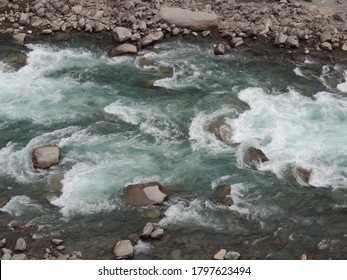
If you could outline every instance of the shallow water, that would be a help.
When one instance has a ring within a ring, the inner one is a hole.
[[[136,247],[136,259],[169,258],[174,250],[180,250],[182,259],[208,259],[221,248],[240,252],[242,258],[277,259],[295,259],[305,251],[313,258],[347,259],[347,228],[346,224],[347,194],[347,118],[346,77],[339,74],[345,65],[325,65],[313,58],[303,64],[296,64],[276,56],[270,56],[265,50],[248,47],[232,50],[226,56],[214,56],[212,52],[212,40],[195,42],[186,40],[166,41],[152,48],[141,51],[140,56],[152,56],[156,65],[143,68],[138,65],[138,57],[107,58],[104,49],[92,46],[87,41],[77,40],[71,42],[46,45],[28,44],[28,64],[16,73],[3,66],[0,78],[0,195],[10,201],[1,209],[0,216],[2,234],[11,239],[25,234],[33,245],[30,254],[40,259],[42,250],[37,249],[49,246],[49,238],[58,236],[66,240],[66,252],[81,249],[86,259],[112,259],[112,246],[131,232],[138,232],[148,220],[157,223],[167,231],[162,240],[146,240]],[[120,197],[127,184],[159,180],[170,191],[170,198],[161,206],[137,208],[124,205]],[[61,164],[47,171],[37,171],[32,168],[29,154],[33,148],[48,143],[57,144],[61,149]],[[208,124],[224,116],[234,129],[234,144],[228,145],[218,140],[207,131]],[[225,184],[232,184],[233,207],[221,206],[212,199],[214,187]],[[255,168],[245,159],[245,151],[250,145],[262,149],[270,160]],[[297,181],[291,171],[296,165],[313,171],[309,185]],[[160,218],[151,216],[155,209],[160,210]]]

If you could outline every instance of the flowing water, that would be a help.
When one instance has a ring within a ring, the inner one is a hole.
[[[246,47],[230,51],[226,56],[213,56],[212,41],[202,40],[196,42],[185,40],[167,41],[140,52],[139,56],[147,56],[155,58],[154,66],[139,67],[139,57],[108,58],[103,48],[97,48],[83,39],[66,43],[27,45],[27,65],[15,73],[2,62],[0,78],[0,197],[7,202],[0,210],[1,234],[12,242],[24,235],[31,246],[31,257],[41,258],[43,248],[50,246],[51,237],[62,237],[67,245],[66,253],[80,249],[88,259],[111,259],[113,245],[130,233],[137,232],[150,220],[166,229],[166,234],[161,240],[144,240],[136,246],[135,259],[163,258],[208,259],[221,248],[240,252],[243,259],[295,259],[304,252],[315,258],[347,259],[347,87],[345,65],[331,65],[312,59],[297,64],[257,48]],[[169,199],[161,206],[129,207],[121,201],[122,190],[130,183],[159,181],[170,191]],[[61,150],[61,164],[44,171],[33,170],[30,155],[32,148],[46,144],[57,144]],[[207,126],[224,116],[234,131],[234,144],[224,144],[207,131]],[[231,185],[234,205],[229,207],[218,204],[213,198],[214,188],[226,184]],[[256,167],[248,163],[244,153],[250,145],[261,149],[270,160]],[[297,166],[312,170],[309,185],[297,180],[290,170]],[[11,46],[1,43],[0,52],[4,54]]]

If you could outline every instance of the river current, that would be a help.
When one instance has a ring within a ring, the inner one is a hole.
[[[213,40],[182,40],[164,41],[140,52],[138,57],[129,56],[108,58],[104,50],[83,39],[64,43],[27,45],[27,65],[16,72],[9,69],[4,63],[0,64],[0,197],[8,201],[0,210],[1,235],[11,240],[24,235],[31,246],[32,257],[41,258],[40,248],[48,247],[50,238],[59,237],[65,240],[67,251],[82,250],[86,259],[111,259],[113,245],[130,233],[137,232],[149,221],[159,224],[167,232],[161,240],[143,240],[135,248],[135,259],[170,259],[177,255],[183,259],[209,259],[221,248],[239,252],[242,259],[295,259],[304,253],[319,259],[347,259],[347,87],[345,65],[324,63],[309,57],[303,63],[296,63],[257,48],[245,47],[230,50],[225,56],[213,56]],[[169,198],[163,205],[147,207],[126,206],[121,199],[122,191],[128,184],[157,181],[169,189]],[[30,155],[32,149],[45,144],[57,144],[61,150],[61,164],[48,170],[33,170]],[[222,117],[234,128],[233,144],[223,143],[208,132],[208,125]],[[261,149],[270,159],[255,168],[245,160],[245,150],[251,146]],[[219,205],[213,198],[214,188],[226,184],[231,185],[232,206]],[[289,170],[297,165],[312,171],[309,184],[298,181]],[[154,58],[154,65],[141,67],[138,60],[144,56]],[[13,46],[1,43],[0,49],[3,53]]]

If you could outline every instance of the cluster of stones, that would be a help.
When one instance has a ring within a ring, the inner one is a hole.
[[[54,248],[46,248],[43,257],[43,259],[50,260],[76,260],[81,259],[83,255],[81,251],[77,250],[73,251],[71,255],[61,253],[65,250],[66,246],[62,244],[65,243],[63,239],[56,238],[51,240]]]
[[[28,259],[26,254],[24,252],[28,249],[27,244],[24,238],[19,238],[16,242],[14,250],[16,250],[15,251],[14,255],[11,249],[7,248],[6,249],[7,244],[7,240],[5,238],[1,240],[0,241],[0,248],[2,248],[3,255],[1,259],[2,260],[26,260]]]
[[[63,1],[45,0],[26,1],[20,0],[0,0],[0,8],[4,11],[0,16],[0,23],[6,23],[11,25],[0,32],[13,34],[13,40],[19,44],[24,44],[26,33],[31,33],[33,30],[43,34],[51,34],[58,31],[68,32],[72,30],[91,32],[112,31],[115,41],[126,44],[112,51],[110,56],[136,53],[139,49],[160,40],[167,35],[191,34],[196,35],[201,31],[201,36],[209,36],[213,30],[219,30],[222,37],[229,37],[231,46],[236,47],[244,43],[244,39],[268,38],[273,39],[275,45],[281,47],[296,48],[300,46],[300,41],[316,42],[317,49],[327,50],[340,49],[347,51],[347,29],[346,14],[342,12],[330,13],[324,13],[316,8],[308,7],[295,0],[281,0],[276,3],[244,3],[234,0],[199,1],[189,0],[151,0],[147,1],[135,0],[120,1],[92,0],[67,0]]]
[[[143,228],[140,237],[138,234],[134,233],[129,234],[128,238],[130,239],[119,240],[114,247],[113,252],[115,256],[116,259],[123,259],[132,258],[134,255],[134,246],[142,239],[160,239],[165,233],[164,229],[161,228],[157,225],[152,224],[154,223],[148,222]]]
[[[233,251],[227,251],[226,249],[222,249],[218,251],[213,257],[214,260],[236,260],[240,259],[241,256],[240,253]]]

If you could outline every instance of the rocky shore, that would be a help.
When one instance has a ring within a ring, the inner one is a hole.
[[[216,35],[229,39],[231,47],[237,47],[241,45],[247,40],[251,41],[257,39],[271,41],[275,46],[289,48],[300,48],[303,44],[306,54],[309,50],[305,48],[308,44],[318,50],[330,51],[337,50],[347,51],[347,25],[345,9],[346,5],[336,0],[332,2],[333,6],[329,9],[319,7],[319,1],[276,0],[270,1],[220,0],[211,1],[177,0],[152,0],[148,1],[134,0],[122,1],[88,0],[79,1],[71,0],[60,1],[46,0],[25,1],[21,0],[0,0],[0,36],[7,38],[20,45],[25,44],[28,38],[34,38],[38,35],[51,35],[58,32],[68,33],[74,30],[89,33],[109,32],[118,48],[110,51],[110,55],[135,54],[141,47],[145,47],[169,36],[185,35],[202,36]]]

